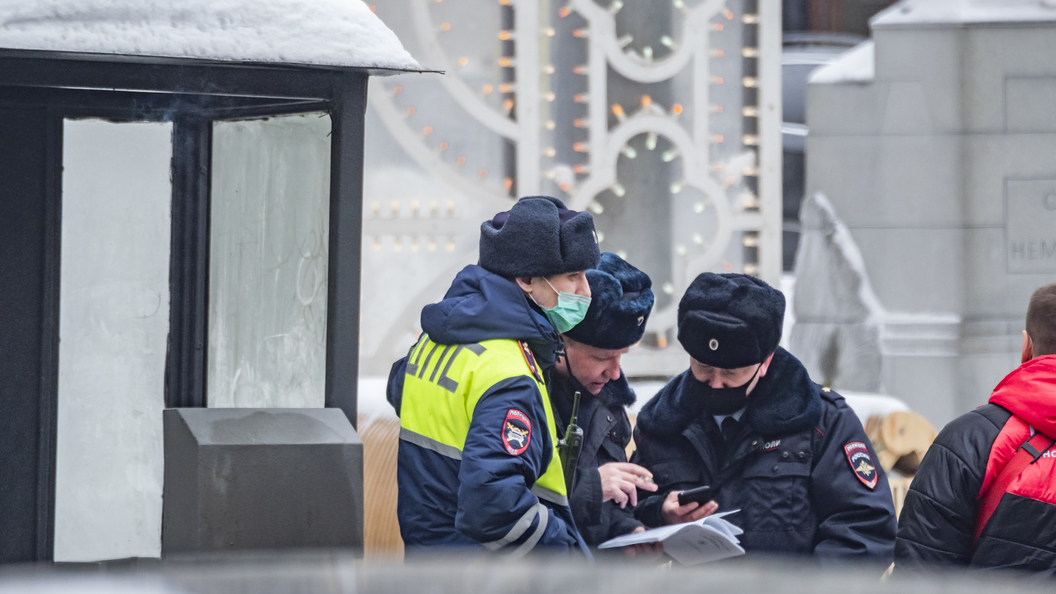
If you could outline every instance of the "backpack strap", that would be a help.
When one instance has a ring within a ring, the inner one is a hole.
[[[980,501],[978,518],[972,543],[976,543],[1002,498],[1014,480],[1022,473],[1025,468],[1039,459],[1056,442],[1043,434],[1032,429],[1032,436],[1023,442],[1012,457],[1006,464],[986,491],[979,496]]]

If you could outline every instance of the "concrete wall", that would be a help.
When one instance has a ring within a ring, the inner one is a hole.
[[[809,85],[807,193],[821,192],[827,196],[859,245],[872,286],[885,310],[882,333],[883,386],[940,425],[984,402],[995,384],[1018,364],[1020,334],[1030,292],[1056,278],[1056,60],[1056,23],[929,25],[875,27],[875,78],[869,81]]]

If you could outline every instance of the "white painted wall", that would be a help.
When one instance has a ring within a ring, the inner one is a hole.
[[[213,130],[207,403],[211,407],[285,407],[294,408],[324,406],[326,331],[331,119],[324,113],[216,123]]]
[[[163,385],[169,317],[170,199],[171,123],[113,123],[96,120],[67,120],[64,129],[59,374],[54,559],[61,562],[160,556],[163,469],[162,434]]]

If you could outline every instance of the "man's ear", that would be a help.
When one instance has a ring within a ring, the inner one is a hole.
[[[1025,363],[1029,361],[1033,358],[1033,347],[1032,340],[1028,333],[1024,329],[1023,334],[1023,342],[1021,354],[1021,363]]]
[[[514,279],[514,280],[524,293],[531,294],[532,292],[532,277],[518,277]]]
[[[762,364],[759,371],[759,376],[762,377],[766,375],[769,366],[773,358],[774,354],[773,352]]]

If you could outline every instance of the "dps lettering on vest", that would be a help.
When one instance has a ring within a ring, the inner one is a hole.
[[[554,418],[546,386],[532,359],[526,358],[527,346],[515,340],[499,339],[464,345],[439,345],[423,334],[409,355],[404,382],[400,439],[460,461],[477,402],[488,390],[501,381],[520,376],[531,377],[537,386],[545,414],[552,453],[549,465],[531,488],[531,492],[541,499],[563,506],[569,505],[560,459],[556,451],[557,438]],[[501,440],[503,449],[510,455],[519,455],[527,449],[535,429],[527,415],[516,409],[509,409],[502,427],[496,427],[495,439]]]

